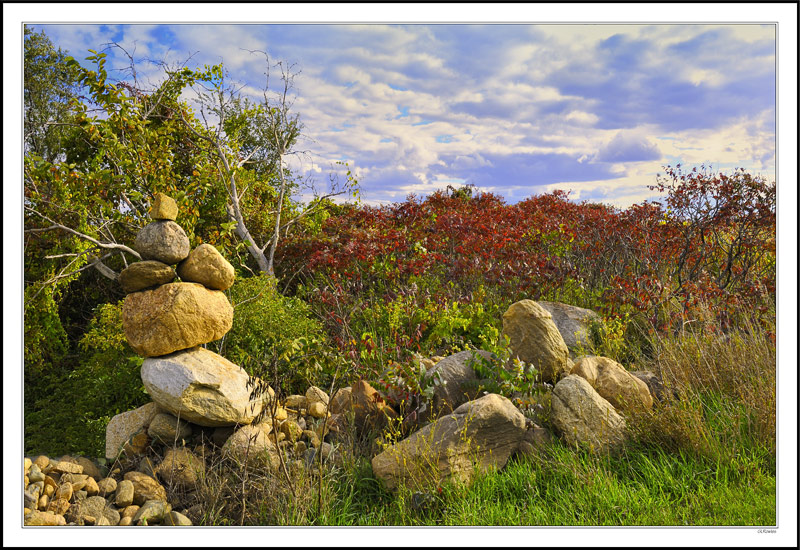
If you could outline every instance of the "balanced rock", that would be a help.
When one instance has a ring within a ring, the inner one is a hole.
[[[242,368],[219,355],[203,348],[198,347],[161,357],[145,359],[141,367],[141,376],[146,390],[159,407],[184,420],[203,426],[211,427],[250,423],[261,411],[263,406],[271,400],[273,393],[269,387],[269,394],[257,399],[250,400],[250,390],[247,384],[249,376]]]
[[[625,422],[610,403],[598,394],[585,379],[577,375],[569,375],[556,384],[552,393],[552,401],[551,420],[553,425],[569,445],[584,445],[596,451],[612,450],[622,444],[625,439]]]
[[[156,193],[151,204],[150,213],[150,217],[155,220],[176,220],[178,212],[177,204],[174,199],[162,193]]]
[[[184,439],[188,439],[192,432],[191,425],[187,422],[167,413],[158,413],[151,421],[147,433],[154,441],[168,445],[172,445]]]
[[[134,242],[133,248],[140,254],[143,260],[155,260],[170,265],[174,265],[182,261],[190,254],[190,242],[182,228],[176,222],[169,220],[151,222],[139,231]]]
[[[558,302],[540,301],[536,302],[551,314],[552,318],[568,349],[571,357],[575,357],[581,349],[585,350],[589,349],[591,344],[590,329],[591,321],[600,321],[600,316],[595,312],[591,310]]]
[[[441,384],[434,387],[434,393],[431,414],[448,414],[464,403],[477,398],[479,377],[475,371],[476,365],[494,366],[494,368],[501,368],[496,357],[489,352],[481,350],[476,351],[466,350],[449,356],[436,363],[425,375],[426,379],[432,379],[437,376]]]
[[[585,356],[576,361],[570,373],[582,377],[605,399],[616,409],[622,411],[643,407],[648,408],[652,407],[653,401],[649,389],[645,383],[628,371],[620,364],[606,357],[594,356]]]
[[[169,283],[155,289],[128,294],[123,303],[123,326],[126,337],[133,350],[146,357],[159,356],[207,343],[218,339],[225,335],[232,327],[233,309],[224,293],[210,290],[197,283]]]
[[[266,465],[272,470],[277,470],[280,459],[277,454],[277,446],[268,438],[272,428],[270,423],[261,423],[256,425],[251,424],[244,426],[235,432],[224,445],[223,449],[233,458],[243,464]]]
[[[110,460],[115,459],[127,441],[136,434],[146,429],[152,420],[159,412],[157,405],[151,402],[136,409],[115,415],[109,422],[106,429],[106,458]]]
[[[200,283],[208,288],[222,291],[232,287],[235,277],[235,271],[232,265],[219,253],[215,247],[209,244],[201,244],[189,253],[188,257],[178,265],[177,272],[183,281]]]
[[[509,337],[511,350],[521,361],[533,365],[540,374],[544,382],[554,383],[563,376],[569,373],[569,351],[550,313],[536,302],[531,300],[522,300],[511,305],[503,316],[503,334]]]
[[[118,280],[123,289],[127,293],[131,293],[152,287],[170,283],[175,279],[176,274],[172,267],[164,263],[152,260],[133,263],[119,273]]]
[[[485,471],[491,468],[502,468],[526,434],[526,419],[508,399],[496,394],[490,394],[462,405],[451,414],[441,417],[400,442],[387,449],[372,459],[373,472],[390,489],[396,489],[401,483],[421,488],[440,483],[446,478],[453,478],[468,482],[472,479],[476,464],[479,471]]]

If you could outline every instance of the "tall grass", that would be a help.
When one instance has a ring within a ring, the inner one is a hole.
[[[685,325],[678,334],[650,338],[652,358],[640,360],[639,366],[651,370],[660,376],[666,388],[666,399],[650,411],[633,419],[632,428],[641,441],[653,443],[668,451],[691,451],[711,459],[724,462],[737,461],[748,455],[757,455],[774,473],[776,444],[776,346],[768,335],[775,333],[774,318],[764,326],[743,315],[735,328],[724,333],[718,330],[710,311],[705,316]]]

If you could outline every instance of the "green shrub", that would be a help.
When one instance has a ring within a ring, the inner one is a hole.
[[[332,376],[330,363],[319,359],[320,355],[324,355],[325,341],[320,323],[312,318],[309,306],[300,299],[283,296],[277,291],[274,277],[264,274],[253,277],[238,279],[229,291],[229,298],[234,308],[233,328],[215,346],[220,354],[243,367],[252,375],[264,376],[264,366],[280,360],[283,369],[292,369],[287,373],[289,386],[297,388],[310,383],[323,383]]]

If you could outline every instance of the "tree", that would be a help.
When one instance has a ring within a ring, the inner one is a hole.
[[[60,48],[56,49],[48,37],[42,32],[37,33],[29,26],[24,27],[24,61],[23,65],[24,77],[24,145],[26,154],[37,155],[52,163],[62,151],[62,142],[65,132],[65,125],[70,115],[70,101],[77,95],[76,74],[66,63],[67,53]]]

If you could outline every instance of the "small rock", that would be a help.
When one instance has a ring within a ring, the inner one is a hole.
[[[88,520],[94,524],[102,517],[105,517],[111,526],[119,523],[120,515],[116,509],[112,508],[110,503],[100,496],[93,496],[72,504],[66,514],[66,519],[75,522],[80,525],[86,523],[88,518],[95,518]]]
[[[185,489],[194,487],[197,483],[198,479],[202,477],[205,471],[205,462],[200,458],[188,449],[182,447],[180,448],[171,448],[167,450],[163,459],[157,470],[157,475],[169,485]]]
[[[134,489],[133,503],[141,505],[148,500],[158,500],[167,501],[165,488],[152,477],[139,472],[129,472],[125,474],[124,479],[133,483]]]
[[[84,488],[89,496],[94,496],[99,494],[99,488],[97,482],[93,477],[89,477],[86,481],[86,484]]]
[[[41,495],[39,498],[37,507],[39,510],[46,511],[48,503],[49,503],[49,499],[47,495]]]
[[[29,471],[28,476],[30,484],[35,482],[44,481],[45,475],[41,470],[38,465],[32,464]]]
[[[124,518],[129,517],[131,518],[136,515],[136,514],[140,508],[140,506],[136,505],[129,505],[122,510],[121,515]]]
[[[70,462],[64,461],[56,461],[49,464],[50,468],[49,471],[58,473],[62,474],[66,473],[83,474],[83,468],[81,465]]]
[[[150,213],[151,219],[158,220],[176,220],[178,212],[177,202],[172,198],[162,193],[156,193],[151,204]]]
[[[56,498],[64,499],[68,501],[72,500],[73,492],[73,488],[72,483],[66,482],[60,485],[55,492]]]
[[[117,487],[117,481],[112,478],[108,477],[101,480],[97,483],[98,489],[98,494],[105,497],[115,492]]]
[[[93,516],[88,515],[83,517],[84,526],[85,525],[87,525],[91,526],[95,525],[96,521],[97,521],[95,517]]]
[[[132,518],[133,517],[129,516],[127,517],[123,517],[120,521],[118,525],[121,526],[128,526],[132,525]]]
[[[286,398],[284,405],[285,407],[297,410],[304,409],[307,407],[308,400],[305,396],[299,395],[291,395]]]
[[[32,462],[35,464],[42,470],[43,470],[49,465],[50,461],[48,457],[44,455],[40,455]]]
[[[66,519],[61,515],[35,510],[33,510],[25,516],[25,525],[32,526],[59,526],[66,525]]]
[[[303,431],[300,427],[296,421],[288,420],[281,425],[281,430],[285,435],[287,439],[291,442],[295,442],[302,435]]]
[[[183,281],[199,283],[210,289],[224,291],[232,286],[235,278],[235,271],[232,265],[219,253],[215,247],[209,244],[201,244],[189,253],[188,257],[178,265],[177,272]]]
[[[32,465],[32,462],[30,458],[26,457],[24,459],[24,473],[26,476],[29,472]]]
[[[186,516],[180,513],[175,511],[171,511],[164,519],[164,525],[181,526],[191,526],[192,524],[191,520]]]
[[[132,521],[133,523],[140,524],[145,521],[149,524],[153,522],[160,522],[164,516],[171,511],[171,507],[167,502],[160,500],[146,500],[137,513],[133,516]]]
[[[327,407],[325,403],[319,402],[314,402],[309,405],[308,410],[309,415],[315,418],[322,418],[326,416],[327,412]]]
[[[190,251],[190,242],[183,229],[173,221],[169,220],[151,222],[140,230],[137,234],[133,247],[141,256],[142,260],[155,260],[170,265],[177,264],[188,256]]]
[[[95,524],[97,526],[111,526],[111,524],[108,518],[104,516],[100,516],[97,520]]]
[[[303,441],[297,441],[294,446],[294,451],[295,455],[300,456],[304,454],[307,449],[307,444]]]
[[[329,405],[329,409],[332,414],[342,414],[352,409],[351,402],[352,387],[348,386],[335,392]]]
[[[27,489],[24,493],[24,507],[34,510],[38,507],[38,492],[32,492]]]
[[[68,510],[70,506],[70,502],[66,499],[62,498],[57,498],[50,501],[47,508],[47,512],[52,512],[58,515],[64,515]]]
[[[88,496],[87,492],[84,490],[73,491],[73,501],[76,502],[83,500],[85,500]]]
[[[329,402],[329,397],[324,391],[319,388],[315,386],[308,387],[306,394],[306,398],[309,406],[313,403],[317,402],[321,402],[327,406]]]
[[[116,490],[115,503],[118,508],[121,508],[129,506],[133,503],[134,495],[134,486],[133,482],[126,479],[118,483]]]

